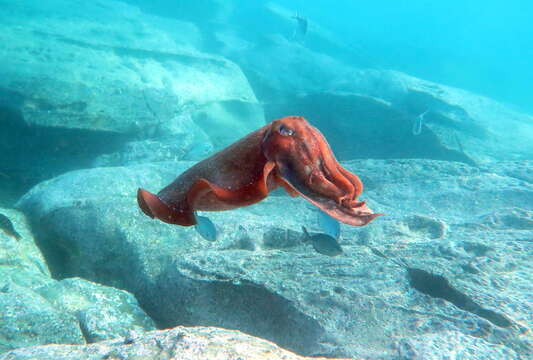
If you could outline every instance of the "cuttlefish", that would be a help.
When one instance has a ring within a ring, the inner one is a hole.
[[[357,199],[363,190],[363,184],[357,176],[345,169],[339,164],[322,133],[300,116],[288,116],[271,122],[211,156],[199,162],[181,174],[170,184],[156,194],[138,188],[137,198],[139,206],[148,217],[157,218],[166,223],[187,226],[197,225],[195,211],[218,211],[229,210],[254,204],[266,198],[271,191],[281,186],[293,197],[300,196],[332,217],[348,225],[363,226],[382,214],[374,213],[364,202]]]

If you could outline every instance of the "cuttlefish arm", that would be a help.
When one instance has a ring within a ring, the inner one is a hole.
[[[156,195],[139,188],[137,195],[138,204],[145,214],[171,224],[186,226],[196,225],[194,211],[222,211],[250,205],[263,200],[274,188],[281,186],[292,196],[301,196],[333,217],[347,224],[359,226],[366,224],[381,214],[375,214],[362,202],[356,201],[363,187],[358,177],[341,167],[334,157],[326,141],[320,132],[309,124],[304,118],[292,116],[276,120],[190,168]]]
[[[268,160],[276,163],[275,170],[284,183],[282,185],[293,193],[297,193],[332,217],[346,224],[357,226],[365,225],[377,217],[384,214],[375,213],[362,201],[356,200],[363,190],[363,184],[357,176],[342,167],[335,158],[324,136],[315,128],[302,118],[298,117],[291,117],[273,121],[271,128],[265,135],[263,142],[263,152]]]

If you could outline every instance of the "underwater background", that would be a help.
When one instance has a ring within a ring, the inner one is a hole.
[[[381,1],[109,0],[0,0],[0,359],[302,359],[310,357],[369,359],[533,359],[533,112],[533,3],[526,1]],[[136,201],[138,187],[156,193],[188,168],[275,119],[290,115],[303,116],[322,132],[342,166],[359,176],[365,186],[361,198],[373,211],[384,214],[362,228],[337,223],[301,197],[290,197],[280,188],[258,204],[229,211],[198,213],[198,227],[171,226],[143,215]]]

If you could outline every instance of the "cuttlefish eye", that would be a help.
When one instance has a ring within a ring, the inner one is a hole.
[[[279,133],[283,136],[291,136],[295,133],[294,132],[293,130],[288,128],[283,125],[281,125],[278,130]]]

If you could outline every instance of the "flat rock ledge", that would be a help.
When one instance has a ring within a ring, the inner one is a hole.
[[[185,360],[202,359],[230,360],[267,359],[271,360],[282,359],[286,360],[299,359],[311,359],[318,360],[327,358],[312,358],[299,356],[277,346],[271,342],[250,336],[238,331],[212,327],[180,327],[167,330],[152,331],[139,335],[133,333],[126,337],[87,345],[50,345],[36,346],[18,349],[8,352],[0,356],[0,360],[20,360],[24,359],[57,360],[66,359],[70,360],[95,359],[119,359],[123,360],[136,359],[150,360],[175,359]]]

